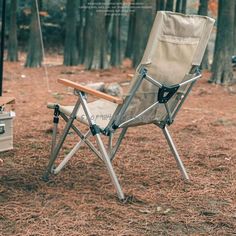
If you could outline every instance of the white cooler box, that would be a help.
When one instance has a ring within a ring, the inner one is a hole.
[[[0,152],[13,149],[13,118],[15,117],[15,113],[11,111],[10,112],[0,111]]]

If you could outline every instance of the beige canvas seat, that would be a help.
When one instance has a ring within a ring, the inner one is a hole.
[[[108,124],[118,105],[114,103],[101,99],[88,103],[88,107],[92,114],[92,117],[96,123],[100,128],[104,129],[106,128]],[[81,106],[77,112],[76,117],[77,121],[78,120],[84,124],[89,125],[89,123],[85,113],[82,107]],[[66,106],[60,105],[60,111],[69,117],[72,112],[74,108],[74,106]],[[56,104],[48,104],[48,108],[54,109],[55,105]]]
[[[73,87],[78,98],[77,103],[72,106],[63,106],[58,104],[50,105],[49,108],[54,108],[54,126],[51,157],[48,165],[43,177],[47,181],[50,173],[58,173],[79,149],[84,142],[105,164],[109,173],[118,195],[119,199],[124,200],[125,197],[112,166],[112,162],[126,132],[129,127],[150,124],[156,125],[162,130],[184,179],[189,179],[188,175],[185,169],[169,133],[167,127],[173,123],[174,119],[195,83],[201,76],[200,72],[198,68],[201,63],[210,35],[210,33],[214,24],[214,20],[208,17],[195,15],[185,15],[177,13],[159,11],[156,16],[143,57],[131,82],[129,92],[122,98],[113,97],[86,87],[71,81],[59,78],[58,82],[66,86]],[[73,129],[81,139],[57,167],[53,166],[55,161],[70,129]],[[59,115],[67,122],[63,133],[56,144],[57,125],[59,120]],[[88,126],[88,131],[84,134],[72,123],[76,119]],[[88,103],[85,94],[93,95],[101,99],[91,103]],[[113,144],[112,140],[117,130],[120,130],[118,140]],[[108,145],[104,145],[100,135],[108,136]],[[93,145],[89,139],[92,135],[95,138],[98,148]]]

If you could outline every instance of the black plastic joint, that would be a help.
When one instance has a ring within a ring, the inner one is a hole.
[[[175,121],[172,119],[170,120],[169,118],[166,123],[169,125],[170,125]]]
[[[141,67],[141,70],[140,68],[139,72],[143,79],[144,78],[145,78],[147,73],[147,69],[143,67]]]
[[[101,133],[106,136],[110,136],[110,132],[111,133],[109,129],[107,128],[106,128],[102,130]]]
[[[159,90],[158,93],[158,102],[161,103],[167,103],[172,96],[176,93],[180,86],[180,85],[169,86],[169,87],[163,85]]]
[[[58,124],[59,122],[59,117],[55,117],[54,115],[53,122],[54,124]]]
[[[54,116],[59,116],[60,114],[59,105],[55,105],[54,112]]]
[[[99,127],[95,124],[96,125],[91,125],[90,128],[92,135],[94,136],[100,133],[101,131]]]
[[[201,74],[201,70],[200,67],[197,67],[196,70],[196,72],[195,72],[197,76]]]
[[[54,109],[54,113],[53,122],[54,124],[58,124],[59,122],[59,116],[60,114],[59,105],[56,105]]]
[[[120,126],[115,125],[117,124],[112,124],[112,129],[115,130]]]

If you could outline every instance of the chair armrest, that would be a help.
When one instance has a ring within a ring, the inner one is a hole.
[[[107,100],[114,103],[121,104],[123,103],[123,99],[109,95],[99,91],[93,89],[79,84],[66,79],[58,79],[58,82],[68,87],[70,87],[80,91],[97,97],[100,98]]]
[[[0,106],[3,106],[9,104],[15,104],[15,98],[13,97],[2,97],[1,95],[0,100]]]

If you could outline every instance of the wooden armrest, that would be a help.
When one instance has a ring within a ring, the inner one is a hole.
[[[14,104],[15,102],[15,98],[13,97],[0,97],[0,106],[3,106],[9,104]]]
[[[132,79],[134,75],[135,74],[127,74],[127,78],[130,79]]]
[[[79,84],[66,79],[58,79],[58,82],[64,85],[78,90],[89,94],[92,95],[96,96],[96,97],[104,99],[114,103],[121,104],[123,103],[123,99],[109,95],[93,89]]]

